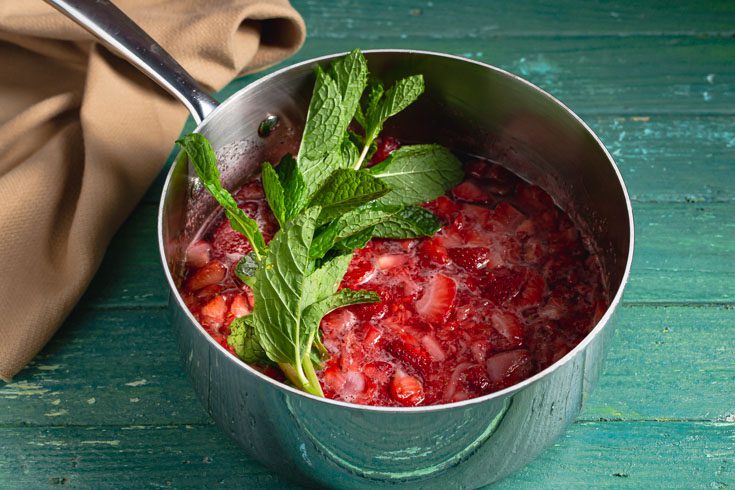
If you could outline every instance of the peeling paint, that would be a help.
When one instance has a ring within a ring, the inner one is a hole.
[[[145,379],[141,379],[139,380],[132,381],[124,384],[127,386],[136,387],[145,385],[149,382]]]
[[[31,383],[24,381],[20,381],[18,382],[10,383],[1,388],[0,389],[0,397],[5,397],[6,395],[17,396],[25,396],[42,395],[50,391],[39,384]]]
[[[120,442],[119,440],[91,440],[87,441],[81,441],[80,444],[91,445],[104,445],[117,446],[121,443]]]
[[[43,414],[47,417],[56,417],[66,415],[69,413],[66,409],[62,409],[54,412],[48,412]]]

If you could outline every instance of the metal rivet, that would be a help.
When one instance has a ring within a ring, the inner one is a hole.
[[[259,136],[264,138],[270,135],[271,132],[275,129],[279,122],[279,116],[270,114],[261,122],[258,128],[258,132]]]

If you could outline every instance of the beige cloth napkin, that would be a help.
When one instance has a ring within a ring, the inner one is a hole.
[[[161,168],[185,120],[186,110],[146,77],[96,43],[87,32],[39,0],[4,0],[0,5],[0,378],[8,381],[43,347],[80,297],[98,267],[109,240],[134,207]],[[175,57],[194,77],[210,89],[219,89],[237,75],[261,69],[294,53],[303,43],[306,26],[287,0],[119,0],[115,3]]]

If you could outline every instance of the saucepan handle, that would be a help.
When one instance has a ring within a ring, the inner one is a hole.
[[[201,88],[193,78],[154,40],[117,7],[108,0],[45,0],[50,4],[91,33],[101,41],[114,50],[184,104],[198,124],[217,106],[217,102]]]

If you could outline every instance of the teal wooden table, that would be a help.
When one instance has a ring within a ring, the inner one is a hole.
[[[498,488],[678,487],[685,488],[735,488],[735,2],[692,2],[558,1],[555,5],[518,2],[383,0],[370,2],[301,0],[293,2],[305,18],[310,32],[306,46],[289,62],[351,48],[396,47],[443,51],[490,63],[524,76],[564,101],[592,126],[615,157],[631,192],[637,228],[635,261],[616,336],[602,380],[577,421],[557,443],[526,468],[501,483]],[[31,488],[60,485],[84,487],[287,487],[291,484],[250,460],[218,430],[196,400],[184,375],[166,315],[167,290],[158,258],[155,230],[156,205],[161,186],[160,178],[115,238],[103,264],[85,297],[46,349],[11,383],[0,386],[0,487]],[[224,97],[258,77],[237,79],[219,95]]]

